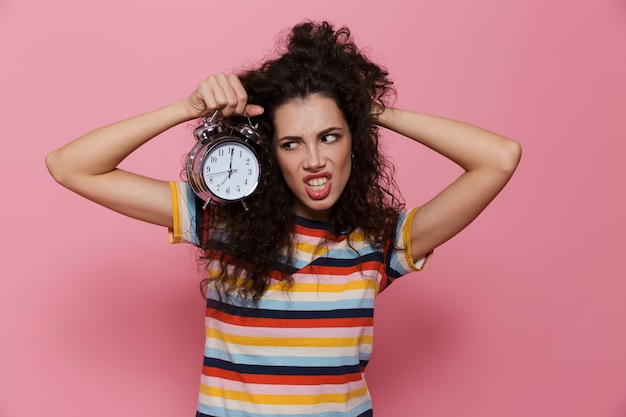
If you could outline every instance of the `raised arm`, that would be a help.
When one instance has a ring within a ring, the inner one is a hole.
[[[455,235],[472,222],[506,185],[518,165],[521,155],[521,147],[517,142],[469,124],[433,116],[387,107],[378,117],[378,124],[410,138],[441,154],[461,166],[465,171],[462,175],[420,208],[415,215],[411,227],[411,254],[414,259],[419,259]]]
[[[133,218],[168,227],[172,227],[172,214],[171,195],[167,181],[158,180],[122,170],[117,167],[121,161],[145,143],[166,130],[180,123],[213,113],[216,109],[220,109],[225,116],[235,113],[240,114],[245,110],[252,116],[260,114],[262,110],[259,106],[247,105],[247,95],[238,78],[233,75],[218,74],[207,79],[188,97],[159,109],[108,125],[91,132],[69,143],[46,156],[46,164],[51,174],[57,182],[76,193],[104,206]]]

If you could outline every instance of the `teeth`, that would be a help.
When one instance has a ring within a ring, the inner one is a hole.
[[[329,180],[325,177],[320,177],[322,178],[318,178],[312,179],[308,181],[308,185],[312,187],[315,190],[320,190],[324,189],[326,184]]]

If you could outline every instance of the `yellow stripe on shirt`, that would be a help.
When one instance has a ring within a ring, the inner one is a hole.
[[[205,327],[206,338],[215,339],[231,345],[254,346],[278,346],[301,347],[309,347],[328,348],[357,346],[360,344],[371,344],[373,341],[373,336],[369,335],[360,335],[356,337],[329,338],[283,337],[244,336],[220,331],[212,327]]]
[[[170,243],[180,243],[182,238],[181,215],[179,200],[179,192],[177,183],[174,181],[170,181],[169,184],[172,196],[172,204],[173,226],[172,228],[168,230],[169,240]]]
[[[367,391],[366,387],[362,387],[349,391],[344,394],[338,394],[324,393],[316,395],[283,395],[261,394],[247,393],[239,391],[223,389],[218,387],[202,385],[200,387],[200,393],[209,396],[255,404],[293,405],[313,405],[327,403],[343,403],[347,402],[351,399],[367,395]]]

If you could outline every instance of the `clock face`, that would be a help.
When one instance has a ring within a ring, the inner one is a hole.
[[[205,183],[210,192],[219,199],[226,201],[235,201],[249,196],[256,188],[260,175],[260,167],[256,154],[247,144],[238,141],[228,140],[217,144],[207,153],[202,165],[202,176]]]

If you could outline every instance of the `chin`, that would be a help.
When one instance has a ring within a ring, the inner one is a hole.
[[[309,219],[314,220],[327,221],[334,206],[334,203],[328,202],[321,202],[313,202],[309,204],[303,204],[296,210],[296,214]]]

